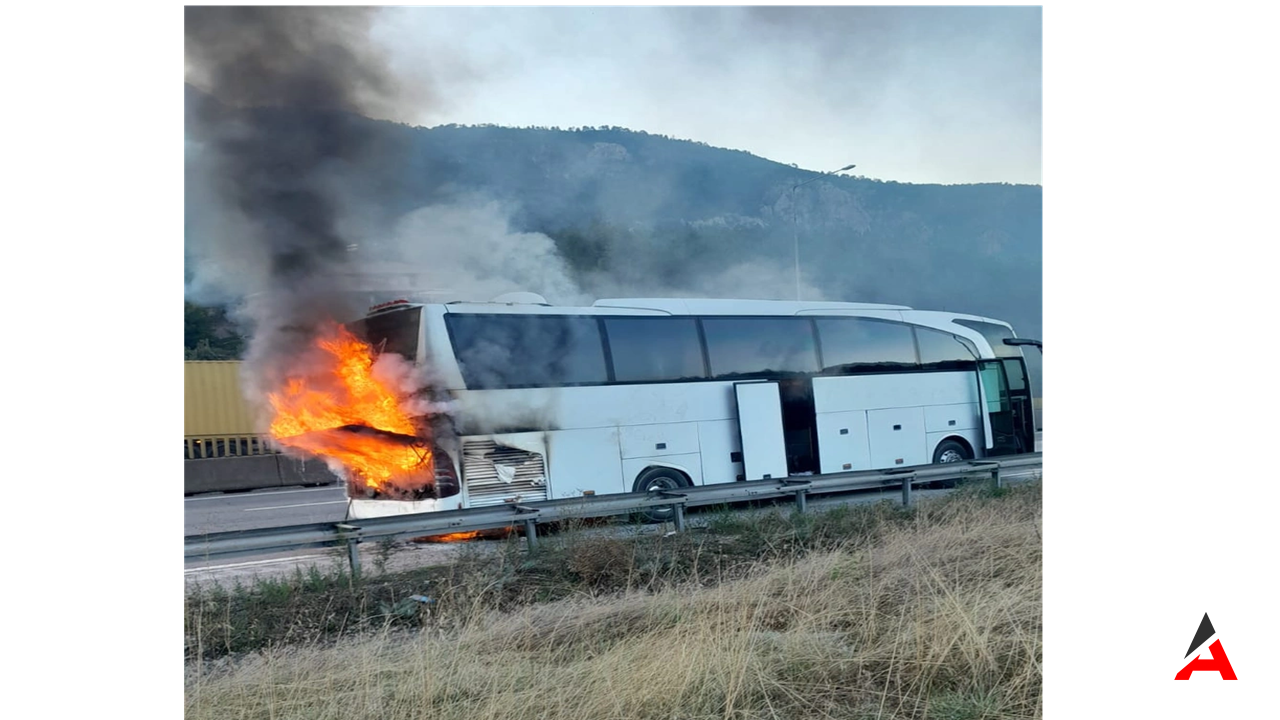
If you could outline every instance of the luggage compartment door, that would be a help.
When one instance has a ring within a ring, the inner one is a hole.
[[[734,384],[737,406],[739,431],[742,443],[745,480],[772,479],[787,477],[787,465],[779,387],[777,382],[744,382]]]

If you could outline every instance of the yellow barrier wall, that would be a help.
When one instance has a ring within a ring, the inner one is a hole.
[[[256,432],[249,407],[244,398],[241,388],[239,374],[241,365],[240,361],[185,361],[184,435],[188,437],[232,436],[252,435]]]

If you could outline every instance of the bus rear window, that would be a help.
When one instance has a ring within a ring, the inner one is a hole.
[[[377,314],[349,324],[350,330],[358,337],[368,343],[379,353],[385,352],[399,354],[411,362],[416,360],[421,313],[420,307]]]
[[[506,314],[474,315],[446,314],[446,323],[466,386],[470,389],[484,389],[594,384],[607,382],[608,376],[598,324],[595,318]]]

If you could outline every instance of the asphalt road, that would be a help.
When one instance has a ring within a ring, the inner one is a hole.
[[[291,488],[262,490],[243,493],[216,493],[185,498],[185,535],[325,522],[337,522],[345,519],[347,502],[344,487],[340,484],[316,488]]]

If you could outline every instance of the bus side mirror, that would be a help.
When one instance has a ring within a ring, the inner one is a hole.
[[[1033,346],[1042,352],[1042,341],[1028,338],[1003,338],[1003,344],[1011,346]]]

